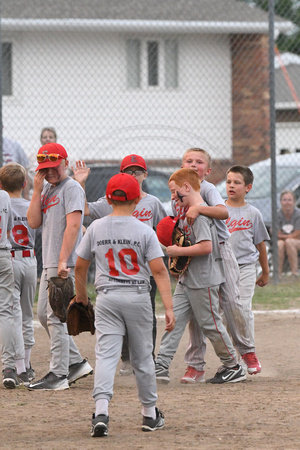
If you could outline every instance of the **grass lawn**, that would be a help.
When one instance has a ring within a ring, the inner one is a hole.
[[[272,279],[268,285],[262,288],[256,286],[253,301],[253,310],[277,310],[300,309],[300,279],[295,281],[290,277],[285,277],[282,282],[276,285],[272,283]],[[157,291],[156,300],[156,314],[163,314],[164,310],[159,293]],[[88,284],[88,294],[92,301],[95,302],[96,295],[93,284]],[[176,281],[172,279],[172,288],[175,289]],[[36,301],[37,301],[38,290],[37,288]],[[36,311],[36,303],[35,305],[35,313]]]
[[[277,310],[300,309],[300,278],[296,281],[289,277],[285,277],[282,282],[276,285],[272,283],[272,279],[268,285],[262,288],[256,286],[253,301],[252,310]],[[156,300],[156,310],[157,314],[163,314],[163,307],[159,293],[157,293]],[[172,283],[174,289],[176,283]]]

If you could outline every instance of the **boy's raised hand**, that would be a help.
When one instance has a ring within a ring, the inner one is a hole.
[[[45,177],[46,177],[46,173],[47,173],[45,169],[43,169],[37,171],[34,178],[34,191],[41,193],[43,189]]]
[[[73,166],[71,168],[74,174],[74,177],[77,182],[82,186],[84,187],[85,184],[90,172],[90,168],[87,167],[84,161],[80,160],[77,160],[75,165],[75,169]]]

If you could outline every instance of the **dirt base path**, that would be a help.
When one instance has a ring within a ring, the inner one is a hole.
[[[202,383],[194,385],[183,385],[178,382],[185,369],[183,359],[188,337],[185,333],[170,369],[171,381],[169,385],[158,385],[159,400],[157,405],[165,412],[166,429],[152,433],[142,433],[141,428],[141,408],[138,402],[134,376],[122,377],[117,373],[115,380],[115,393],[110,406],[110,419],[109,436],[105,438],[90,438],[89,433],[94,404],[92,397],[93,376],[82,379],[65,392],[31,392],[23,388],[7,391],[1,383],[0,391],[1,401],[0,448],[47,449],[173,449],[201,448],[206,449],[296,449],[300,447],[300,314],[267,314],[255,316],[257,353],[263,368],[261,375],[249,376],[245,382],[218,386]],[[32,355],[32,363],[38,378],[47,374],[49,365],[49,341],[43,328],[35,328],[36,343]],[[82,355],[88,357],[90,364],[94,366],[94,337],[86,333],[75,338]],[[208,343],[206,378],[213,376],[220,363]],[[159,319],[158,343],[163,332],[163,321]]]

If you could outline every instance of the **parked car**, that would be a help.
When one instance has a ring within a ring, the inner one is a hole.
[[[272,184],[271,179],[271,158],[251,165],[249,167],[252,171],[254,175],[254,182],[251,190],[246,197],[246,201],[259,209],[262,214],[265,223],[268,229],[270,229],[272,222],[271,189]],[[296,199],[296,205],[300,206],[300,153],[283,154],[276,157],[276,169],[277,189],[276,191],[277,203],[278,209],[280,206],[280,193],[284,190],[290,190],[295,193]],[[226,181],[224,180],[216,186],[221,194],[222,198],[227,198],[226,189]]]
[[[120,165],[88,165],[90,168],[90,173],[86,183],[86,197],[88,202],[92,202],[96,201],[101,197],[105,195],[106,187],[108,181],[111,177],[119,172]],[[170,201],[171,195],[168,186],[168,181],[170,174],[150,168],[148,170],[148,176],[143,183],[143,191],[155,196],[162,202],[168,214],[171,214],[171,205]]]

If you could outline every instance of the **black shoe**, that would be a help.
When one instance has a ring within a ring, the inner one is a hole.
[[[33,383],[29,384],[28,389],[31,390],[64,390],[69,388],[69,386],[67,376],[62,376],[60,377],[51,372],[50,371],[47,375],[40,380]]]
[[[153,419],[150,417],[143,416],[142,432],[143,431],[148,432],[158,430],[163,428],[165,424],[164,417],[163,413],[157,408],[155,408],[156,412],[156,419]]]
[[[94,437],[103,437],[108,435],[108,430],[109,416],[107,416],[103,414],[97,415],[95,418],[95,414],[93,414],[92,421],[91,436]]]
[[[244,370],[241,365],[238,364],[238,365],[232,368],[230,368],[223,366],[220,367],[215,375],[213,379],[209,379],[205,382],[214,384],[233,383],[238,382],[246,380],[246,375]]]
[[[69,373],[67,378],[68,378],[69,385],[70,385],[75,382],[81,378],[83,378],[91,374],[93,374],[93,368],[88,364],[87,359],[83,359],[82,362],[73,364],[69,366]]]
[[[17,377],[20,385],[21,384],[22,384],[27,387],[30,383],[30,381],[29,381],[27,372],[23,372],[17,375]]]
[[[19,384],[17,376],[15,369],[7,368],[2,371],[3,377],[3,384],[5,388],[9,389],[13,389],[18,386],[19,386]]]
[[[30,367],[28,368],[26,368],[27,375],[30,383],[32,381],[35,379],[35,372],[33,368],[32,369],[31,364],[30,362]]]

